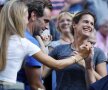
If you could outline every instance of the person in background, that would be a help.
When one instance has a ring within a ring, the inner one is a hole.
[[[52,13],[53,18],[55,18],[61,11],[61,10],[64,6],[65,0],[50,0],[52,4],[53,8]]]
[[[107,63],[108,61],[108,20],[107,19],[105,20],[101,20],[98,24],[98,28],[96,36],[96,45],[94,46],[98,47],[103,50],[107,58]],[[108,70],[108,64],[107,66],[107,72]]]
[[[73,36],[71,30],[72,21],[73,15],[71,13],[67,12],[63,12],[59,14],[57,20],[57,28],[60,33],[60,39],[56,41],[52,41],[49,46],[50,52],[57,46],[60,45],[73,43],[74,39],[73,41]],[[56,74],[54,70],[52,72],[52,90],[55,90],[56,86]],[[43,73],[43,77],[47,76],[47,73],[50,69],[47,68],[43,70],[45,70],[45,73]]]
[[[99,21],[100,23],[102,19],[103,22],[103,18],[104,20],[108,18],[107,14],[108,16],[108,10],[107,12],[108,8],[108,2],[107,4],[108,1],[106,0],[86,0],[86,5],[87,3],[86,8],[88,9],[96,15],[97,19],[97,25]],[[100,9],[100,7],[101,7],[101,8]]]
[[[73,41],[73,36],[71,31],[72,27],[71,28],[72,23],[72,19],[74,16],[74,15],[68,12],[62,12],[58,15],[57,20],[57,28],[60,33],[60,39],[56,41],[54,41],[48,46],[53,49],[56,47],[56,46],[64,44],[69,44],[73,42],[74,40]]]
[[[0,15],[0,47],[1,45],[0,52],[0,81],[1,85],[0,89],[2,90],[6,89],[7,85],[13,84],[16,83],[17,73],[20,69],[23,61],[24,59],[27,55],[32,56],[39,61],[44,64],[52,68],[58,69],[62,69],[76,62],[77,62],[83,58],[86,58],[91,52],[91,44],[88,42],[82,44],[80,48],[80,49],[76,55],[69,57],[71,58],[64,59],[64,61],[58,61],[47,55],[41,51],[39,47],[35,45],[27,39],[24,36],[24,30],[26,29],[28,21],[28,9],[24,3],[17,0],[11,0],[6,3],[2,9]]]
[[[85,0],[65,0],[65,4],[63,9],[60,11],[65,11],[69,12],[73,14],[75,14],[83,10],[84,10],[84,4]]]

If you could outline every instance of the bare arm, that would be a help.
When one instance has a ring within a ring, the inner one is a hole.
[[[44,65],[42,67],[42,78],[44,78],[48,76],[48,75],[52,70],[52,69]],[[47,54],[44,43],[43,42],[40,36],[36,36],[36,38],[38,41],[40,45],[42,51]]]
[[[85,59],[85,68],[86,72],[85,70],[86,74],[85,72],[86,79],[86,83],[87,87],[88,88],[90,84],[95,82],[96,80],[94,73],[93,74],[94,71],[93,64],[94,66],[93,62],[94,52],[94,48],[91,48],[91,52],[92,51],[90,55]]]
[[[78,54],[77,54],[74,56],[72,56],[66,59],[58,60],[58,61],[51,57],[41,51],[38,52],[33,55],[33,57],[40,61],[42,63],[49,67],[56,69],[62,69],[74,63],[76,63],[76,62],[81,60],[89,55],[91,51],[91,45],[88,41],[88,43],[83,44],[81,48],[79,49]]]
[[[42,88],[40,89],[45,90],[45,88],[42,82],[41,75],[41,68],[33,67],[25,66],[25,72],[29,85],[30,85],[30,89],[33,90],[38,90],[38,88]]]
[[[41,50],[45,53],[47,53],[45,51],[45,49],[46,51],[45,46],[40,36],[36,36],[36,38],[38,41],[40,45]]]
[[[96,78],[96,80],[98,80],[107,75],[106,62],[105,62],[98,64],[96,67],[96,71],[94,71],[94,74]]]
[[[60,60],[59,61],[54,59],[54,58],[51,57],[41,51],[39,51],[39,52],[33,55],[33,57],[40,61],[42,63],[49,67],[56,69],[62,69],[76,62],[77,59],[77,61],[82,60],[82,57],[79,55],[73,56],[69,58]]]
[[[96,80],[99,80],[103,77],[107,75],[106,64],[105,62],[101,63],[96,66],[96,72],[93,67],[87,67],[88,66],[90,65],[86,65],[86,75],[87,86],[88,88],[89,84],[96,82]]]
[[[88,88],[90,84],[96,82],[96,80],[95,76],[93,72],[94,71],[92,67],[91,69],[86,67],[86,69],[85,73],[86,71],[85,76],[86,82],[87,88]]]
[[[96,79],[94,73],[93,74],[94,70],[93,65],[91,61],[93,60],[86,60],[85,63],[85,76],[87,88],[88,88],[90,84],[96,82]],[[89,59],[90,59],[90,58],[89,57]]]
[[[47,77],[52,71],[52,69],[44,65],[42,67],[42,77],[43,79]]]
[[[85,61],[86,67],[86,71],[87,79],[86,77],[87,83],[88,85],[96,81],[97,80],[98,80],[107,75],[106,64],[106,62],[101,63],[96,65],[94,70],[93,64],[93,60],[91,59],[93,59],[90,55]]]

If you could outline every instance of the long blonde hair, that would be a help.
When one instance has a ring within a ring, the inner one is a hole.
[[[0,71],[4,69],[6,65],[6,56],[8,44],[9,37],[12,35],[16,34],[20,36],[20,37],[24,37],[24,30],[26,27],[26,22],[25,24],[23,17],[24,19],[25,14],[24,9],[28,8],[24,5],[25,4],[21,2],[16,0],[10,0],[12,1],[8,1],[4,6],[1,11],[0,16]]]

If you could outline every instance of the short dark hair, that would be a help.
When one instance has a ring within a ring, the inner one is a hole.
[[[79,22],[83,15],[89,14],[90,15],[94,18],[94,25],[96,22],[96,17],[93,13],[88,10],[84,10],[84,11],[79,12],[76,14],[75,15],[73,18],[73,22],[76,24]]]
[[[35,1],[34,1],[27,3],[29,16],[28,17],[29,20],[31,16],[32,11],[33,13],[34,11],[37,16],[38,17],[42,17],[43,16],[43,12],[45,7],[45,3],[41,0],[37,0]]]
[[[49,0],[44,0],[45,2],[45,7],[46,7],[52,11],[53,7],[51,1]]]
[[[97,24],[96,23],[96,17],[93,13],[88,10],[84,10],[84,11],[79,12],[76,14],[75,15],[72,20],[73,25],[74,24],[78,24],[78,23],[82,17],[83,16],[87,14],[91,15],[94,19],[94,24]],[[74,36],[74,30],[72,26],[72,33]],[[94,25],[94,26],[95,26],[96,25]]]

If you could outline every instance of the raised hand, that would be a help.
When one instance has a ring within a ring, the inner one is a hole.
[[[79,53],[83,58],[87,58],[91,53],[92,49],[90,48],[92,48],[92,44],[89,42],[84,42],[79,48],[78,54]]]

